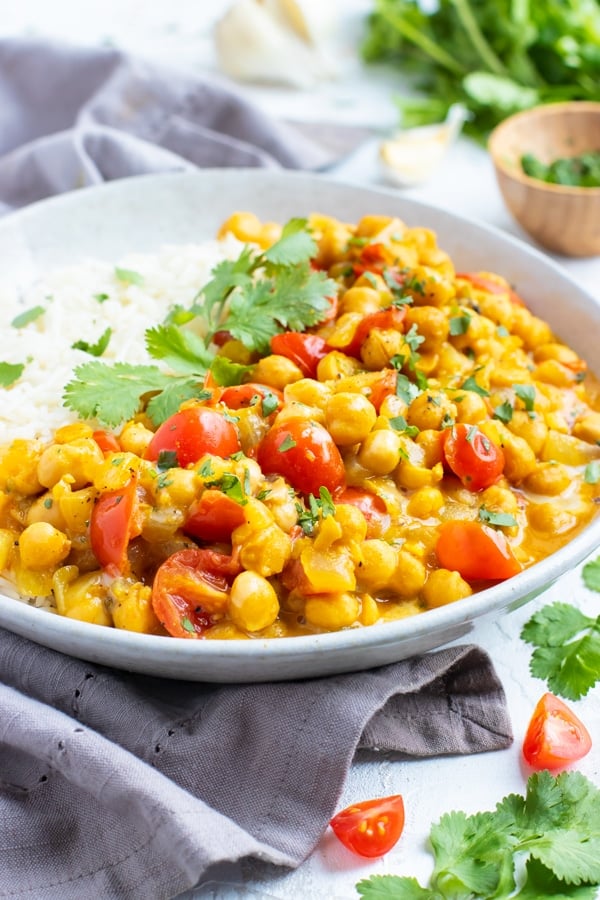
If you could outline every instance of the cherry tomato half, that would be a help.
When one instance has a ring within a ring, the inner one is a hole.
[[[358,488],[348,487],[335,499],[337,504],[350,504],[358,508],[362,513],[367,523],[367,539],[382,537],[390,527],[391,519],[383,500],[377,495]]]
[[[201,497],[192,504],[184,526],[184,532],[204,541],[215,542],[226,542],[230,540],[233,530],[244,523],[245,519],[243,507],[232,499],[218,490],[209,489],[204,491]]]
[[[447,465],[469,490],[478,491],[495,484],[501,478],[504,468],[505,460],[503,451],[474,425],[460,423],[443,432],[443,453]]]
[[[161,624],[173,637],[200,638],[205,630],[215,624],[213,616],[222,614],[225,609],[232,581],[241,569],[236,558],[213,550],[192,548],[174,552],[157,570],[152,589],[152,606]]]
[[[146,458],[155,461],[163,451],[176,452],[179,466],[186,467],[195,462],[206,453],[222,457],[230,456],[241,449],[237,432],[233,424],[216,410],[200,406],[190,406],[176,413],[164,422],[155,433],[146,452]]]
[[[590,751],[592,744],[591,736],[583,724],[564,702],[548,691],[541,698],[535,708],[524,739],[523,748],[523,755],[528,764],[537,769],[547,769],[554,770],[563,768],[585,756]]]
[[[287,332],[271,337],[271,349],[273,353],[283,356],[295,363],[302,372],[305,377],[315,378],[318,364],[327,354],[330,349],[324,339],[317,335],[298,332]]]
[[[93,432],[92,437],[103,453],[116,452],[120,452],[121,448],[120,444],[116,436],[112,433],[105,430],[97,430]]]
[[[355,275],[359,276],[368,271],[377,273],[381,273],[386,266],[393,262],[393,254],[385,244],[375,242],[366,244],[361,250],[358,261],[353,266]]]
[[[397,378],[398,374],[396,370],[391,368],[383,370],[381,376],[371,387],[371,391],[368,397],[369,400],[375,408],[378,413],[381,405],[388,396],[395,394],[397,386]]]
[[[474,521],[452,520],[441,525],[436,548],[436,554],[441,567],[459,572],[462,577],[469,581],[478,580],[503,580],[519,573],[523,568],[513,555],[512,550],[504,534],[490,527]]]
[[[115,573],[125,572],[128,568],[127,548],[129,543],[137,500],[137,480],[132,477],[125,487],[101,495],[93,507],[90,519],[90,540],[93,553],[102,567]]]
[[[258,447],[257,460],[264,474],[281,474],[297,491],[307,494],[311,493],[318,497],[320,487],[325,487],[333,494],[338,492],[345,485],[345,472],[343,460],[337,447],[328,431],[320,424],[298,418],[293,418],[271,428]]]
[[[266,400],[267,402],[261,411],[267,410],[267,416],[277,412],[283,404],[283,394],[278,389],[258,383],[248,383],[244,384],[226,387],[221,394],[220,401],[232,410],[248,408]]]
[[[350,806],[338,813],[331,819],[330,824],[338,839],[351,851],[361,856],[369,858],[378,857],[388,852],[397,842],[403,831],[405,816],[403,799],[400,794],[361,802]]]
[[[406,310],[405,306],[398,307],[390,306],[386,308],[366,315],[359,323],[352,339],[349,344],[344,347],[339,348],[347,355],[355,357],[360,357],[360,350],[363,343],[373,329],[390,330],[403,331],[406,314]]]

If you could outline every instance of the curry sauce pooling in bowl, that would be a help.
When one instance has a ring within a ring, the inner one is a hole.
[[[186,379],[145,383],[135,415],[118,425],[95,405],[96,420],[68,422],[48,441],[19,439],[0,449],[0,569],[19,594],[72,618],[133,631],[189,638],[239,639],[288,636],[366,626],[419,613],[460,599],[537,563],[572,539],[595,516],[600,480],[600,404],[598,383],[583,361],[531,312],[499,273],[457,271],[431,231],[385,217],[367,216],[353,226],[319,214],[286,228],[237,212],[221,228],[247,244],[237,260],[220,269],[187,310],[170,309],[157,332],[170,345],[160,358],[175,369],[186,359]],[[66,391],[66,404],[78,409],[72,383]]]

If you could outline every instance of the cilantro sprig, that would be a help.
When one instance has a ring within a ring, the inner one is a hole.
[[[219,385],[238,384],[249,369],[218,355],[213,340],[217,332],[225,330],[252,352],[268,353],[271,337],[288,329],[301,331],[317,324],[329,309],[331,296],[337,291],[337,284],[322,272],[313,270],[310,261],[318,249],[305,219],[292,219],[284,226],[280,239],[264,252],[246,245],[236,259],[222,261],[213,269],[211,280],[198,291],[189,309],[178,306],[169,313],[165,322],[147,330],[145,337],[148,354],[172,371],[171,375],[152,365],[87,363],[75,369],[74,378],[66,385],[63,403],[84,418],[96,418],[107,425],[115,427],[144,407],[156,426],[168,418],[184,400],[203,396],[203,381],[208,371]],[[143,284],[143,276],[130,270],[116,268],[115,275],[119,281],[129,284]],[[99,346],[80,347],[99,356]],[[202,327],[196,330],[192,328],[195,319]]]
[[[535,646],[530,663],[530,671],[533,676],[545,680],[552,692],[567,699],[577,700],[586,695],[600,678],[600,615],[594,618],[586,615],[572,604],[557,602],[545,606],[530,618],[521,630],[521,639]],[[600,556],[583,566],[582,575],[584,583],[589,590],[600,592]]]
[[[502,799],[494,810],[467,816],[464,812],[448,812],[431,828],[430,837],[435,863],[429,887],[422,887],[416,879],[391,875],[375,875],[356,884],[358,894],[365,900],[493,900],[551,898],[592,900],[600,883],[600,790],[579,772],[565,772],[553,777],[547,770],[533,774],[527,781],[526,795],[511,794]]]

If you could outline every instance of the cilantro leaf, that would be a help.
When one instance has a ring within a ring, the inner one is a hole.
[[[589,484],[597,484],[600,480],[600,461],[594,460],[586,465],[584,471],[584,481]]]
[[[523,402],[526,411],[530,412],[534,410],[535,394],[535,387],[531,384],[515,384],[513,388],[516,395]]]
[[[524,626],[521,633],[522,639],[535,646],[530,663],[530,671],[533,676],[546,680],[551,691],[567,699],[576,700],[587,694],[600,677],[600,615],[595,619],[588,617],[571,604],[557,602],[544,607],[532,616]]]
[[[389,419],[389,423],[392,429],[400,433],[403,433],[410,437],[414,437],[419,433],[419,429],[417,426],[409,425],[404,416],[399,415]]]
[[[600,592],[600,557],[599,557],[585,564],[582,570],[582,576],[584,583],[588,589],[598,592]]]
[[[211,280],[202,287],[194,299],[194,306],[198,307],[198,314],[206,319],[214,331],[218,326],[220,316],[227,298],[235,288],[246,287],[252,284],[252,274],[259,264],[256,252],[250,246],[245,246],[238,257],[234,260],[224,260],[217,264],[211,273]],[[213,311],[216,306],[216,315]]]
[[[96,343],[91,344],[87,341],[81,340],[76,341],[71,345],[73,349],[77,349],[96,357],[101,357],[107,348],[112,334],[112,328],[107,327]]]
[[[506,401],[494,408],[493,413],[493,417],[498,419],[507,425],[512,419],[514,411],[513,407],[509,401]]]
[[[466,334],[469,328],[471,318],[469,315],[464,314],[450,318],[449,322],[450,330],[450,335],[457,336]]]
[[[21,363],[13,364],[5,362],[0,362],[0,386],[5,388],[9,387],[19,379],[25,368],[25,364]]]
[[[159,325],[147,330],[145,334],[147,352],[154,358],[162,360],[176,372],[192,374],[205,374],[212,360],[212,356],[206,348],[203,341],[192,331],[184,331],[175,325]]]
[[[487,397],[490,396],[489,391],[488,391],[477,383],[474,375],[467,378],[460,386],[461,389],[467,390],[475,393],[483,397]]]
[[[34,321],[42,315],[43,315],[45,311],[44,307],[38,305],[31,308],[16,316],[11,322],[11,326],[17,329],[22,328]]]
[[[518,525],[516,518],[511,514],[489,510],[485,506],[481,506],[479,509],[478,517],[481,522],[495,526],[502,527],[507,527]]]
[[[117,280],[125,284],[131,284],[140,286],[144,284],[144,277],[139,273],[133,270],[116,266],[114,270],[114,273]]]
[[[224,356],[217,355],[212,361],[210,365],[210,371],[216,383],[221,386],[228,386],[241,384],[245,375],[252,369],[252,367],[236,363]]]
[[[63,396],[63,404],[85,419],[96,418],[104,424],[114,427],[135,415],[141,407],[141,397],[145,394],[163,391],[173,400],[173,392],[182,392],[181,381],[162,373],[154,366],[133,365],[125,363],[119,363],[109,366],[99,361],[92,361],[78,366],[74,371],[75,378],[66,385]],[[147,405],[149,414],[156,425],[164,412],[163,405],[172,408],[172,404],[162,401],[160,414],[156,398]],[[194,396],[185,389],[185,399]]]
[[[430,843],[436,860],[429,887],[422,887],[413,879],[375,876],[360,883],[360,896],[369,900],[464,900],[477,897],[481,900],[506,900],[510,897],[532,898],[548,897],[589,897],[588,889],[600,887],[600,790],[579,772],[564,772],[554,777],[546,770],[529,776],[525,796],[510,794],[501,800],[494,811],[467,815],[462,812],[448,812],[431,828]]]
[[[292,267],[315,255],[317,251],[317,244],[308,230],[308,223],[306,219],[295,218],[288,221],[285,225],[279,240],[263,253],[264,260],[273,265]]]
[[[210,392],[203,389],[197,379],[189,377],[179,377],[165,376],[162,389],[153,397],[149,401],[146,408],[147,413],[154,425],[158,426],[178,411],[181,404],[187,400],[194,399],[202,400],[207,399],[211,396]]]

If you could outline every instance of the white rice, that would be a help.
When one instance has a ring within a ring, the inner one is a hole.
[[[47,439],[54,429],[78,417],[61,404],[65,385],[72,379],[74,367],[97,358],[84,351],[71,348],[78,339],[94,345],[109,326],[112,330],[110,341],[100,360],[110,363],[118,360],[138,364],[153,362],[145,351],[145,330],[162,322],[174,305],[190,306],[200,287],[209,280],[211,271],[218,262],[238,255],[241,245],[231,237],[224,241],[162,248],[158,253],[129,255],[111,264],[95,260],[55,271],[20,292],[0,287],[0,362],[26,365],[23,374],[12,386],[0,389],[0,446],[18,437]],[[44,313],[21,329],[10,324],[16,316],[37,306],[44,307]],[[143,285],[124,283],[115,276],[115,267],[135,271],[143,277]],[[100,303],[96,295],[109,295]]]

